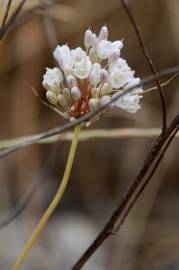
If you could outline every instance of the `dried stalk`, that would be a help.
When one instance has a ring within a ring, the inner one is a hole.
[[[140,29],[133,15],[128,6],[128,1],[126,0],[120,0],[123,7],[127,14],[136,34],[141,50],[143,53],[151,70],[151,71],[154,76],[159,93],[162,107],[163,124],[162,129],[162,134],[164,134],[167,126],[167,119],[166,106],[165,99],[160,81],[158,76],[157,71],[149,54],[144,42]]]

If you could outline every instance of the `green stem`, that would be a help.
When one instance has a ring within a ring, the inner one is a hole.
[[[59,203],[63,195],[69,179],[74,159],[76,151],[80,133],[80,131],[81,127],[79,123],[75,128],[74,134],[70,150],[67,161],[65,170],[64,175],[56,194],[53,199],[50,205],[42,217],[31,236],[29,240],[26,244],[21,254],[16,261],[13,267],[12,266],[12,270],[19,270],[21,266],[25,260],[34,244],[48,220],[54,211],[56,207]]]

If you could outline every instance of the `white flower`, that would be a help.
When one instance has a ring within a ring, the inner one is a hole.
[[[128,83],[124,88],[124,89],[128,89],[135,86],[136,85],[140,85],[141,81],[139,78],[131,78],[131,79]],[[137,86],[137,87],[130,91],[130,93],[135,94],[142,94],[143,92],[143,90],[141,86]]]
[[[130,81],[131,77],[131,73],[127,72],[124,71],[118,68],[116,69],[115,69],[109,74],[108,81],[114,89],[118,89],[122,88]]]
[[[114,62],[110,64],[108,69],[109,71],[110,72],[111,72],[117,69],[118,68],[122,70],[127,72],[130,71],[131,71],[131,69],[128,65],[126,61],[127,60],[125,60],[121,58],[118,59]]]
[[[117,50],[114,50],[112,54],[110,56],[108,60],[108,63],[112,63],[118,60],[120,56],[120,51],[116,49]]]
[[[140,84],[140,79],[134,77],[134,73],[128,65],[126,61],[121,56],[121,50],[123,46],[122,41],[118,40],[112,42],[108,40],[108,30],[106,26],[103,26],[98,36],[89,29],[85,33],[84,43],[86,51],[80,47],[71,50],[67,45],[57,46],[54,52],[54,56],[61,68],[48,69],[43,77],[43,85],[47,91],[46,96],[49,102],[66,118],[73,120],[91,111],[96,110],[99,106],[107,104],[111,101],[112,98],[130,88],[139,85],[134,89],[128,92],[128,91],[119,99],[106,108],[112,108],[113,105],[132,113],[136,112],[140,107],[140,100],[142,97],[143,90]]]
[[[83,50],[79,47],[73,50],[71,50],[71,52],[73,59],[74,62],[80,62],[85,61],[86,56],[87,56],[85,51]]]
[[[121,108],[127,111],[132,113],[136,113],[140,108],[139,102],[140,98],[140,96],[138,95],[132,95],[129,93],[127,93],[120,98],[114,102],[114,106]]]
[[[106,59],[109,58],[117,49],[119,52],[119,54],[123,46],[123,43],[120,41],[111,42],[106,40],[101,40],[98,45],[97,49],[97,53],[98,57],[102,59]]]
[[[117,48],[117,50],[121,50],[123,47],[123,42],[119,40],[113,42],[113,47],[115,51]]]
[[[53,69],[48,68],[46,71],[46,72],[43,77],[43,81],[42,83],[45,89],[46,88],[48,90],[54,91],[55,92],[59,90],[60,89],[60,85],[63,80],[63,76],[61,70],[57,68],[53,68]]]
[[[70,50],[68,46],[66,45],[62,45],[64,46],[57,46],[57,47],[54,52],[54,56],[62,70],[65,71],[67,69],[71,69],[73,67],[74,63],[72,55]]]
[[[105,40],[101,40],[98,45],[97,52],[98,57],[102,59],[106,59],[111,56],[111,55],[113,52],[113,46],[112,42]]]
[[[91,70],[92,65],[90,59],[89,61],[89,57],[86,57],[85,61],[81,62],[76,62],[74,68],[74,74],[77,78],[81,79],[85,79],[89,77]]]

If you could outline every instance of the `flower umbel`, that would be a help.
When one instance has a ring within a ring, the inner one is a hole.
[[[43,87],[47,90],[46,97],[49,103],[58,109],[61,115],[72,120],[98,108],[99,106],[109,102],[112,96],[116,95],[116,93],[123,92],[128,88],[140,83],[140,79],[134,77],[134,73],[128,65],[126,61],[120,56],[123,45],[123,42],[119,40],[112,42],[107,40],[108,36],[108,30],[106,26],[103,26],[98,36],[89,29],[86,31],[84,40],[85,50],[79,47],[72,50],[66,45],[61,46],[57,46],[54,52],[54,56],[58,63],[59,68],[56,67],[52,69],[48,68],[43,78]],[[139,102],[142,97],[143,88],[139,87],[127,93],[111,105],[124,109],[129,112],[134,113],[140,108]]]

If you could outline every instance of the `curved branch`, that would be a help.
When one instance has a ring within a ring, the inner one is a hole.
[[[136,177],[132,180],[125,193],[122,197],[117,207],[107,222],[102,230],[93,242],[71,269],[72,270],[77,270],[81,269],[84,265],[91,257],[96,251],[105,241],[107,239],[116,232],[116,225],[120,217],[123,222],[125,218],[129,212],[135,202],[141,193],[144,189],[156,170],[164,155],[166,150],[171,142],[169,138],[173,139],[173,135],[178,131],[179,121],[179,115],[177,115],[166,130],[165,134],[161,134],[157,139],[154,144],[147,156],[143,164]],[[150,169],[157,157],[162,148],[166,143],[166,148],[164,150],[154,166],[154,168],[144,184],[143,183],[143,179]],[[132,199],[136,193],[139,188],[139,193],[137,193],[137,196]],[[121,228],[120,227],[122,223],[118,224],[117,228]],[[167,144],[168,140],[169,144]]]
[[[164,134],[166,130],[167,124],[167,118],[166,107],[165,98],[163,93],[161,84],[158,76],[157,71],[154,65],[146,47],[139,27],[135,19],[128,6],[128,1],[126,0],[120,0],[123,7],[126,12],[133,27],[135,32],[138,39],[141,50],[143,53],[151,70],[151,71],[154,76],[159,93],[161,101],[162,109],[163,121],[162,134]]]

